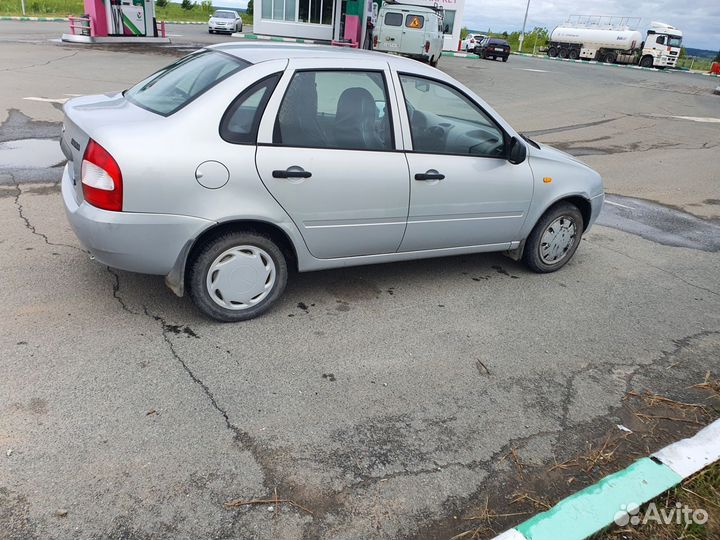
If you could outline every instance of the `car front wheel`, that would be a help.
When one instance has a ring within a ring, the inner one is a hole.
[[[583,218],[578,208],[571,203],[561,202],[550,208],[540,219],[526,241],[523,258],[527,266],[532,270],[539,273],[549,273],[560,269],[572,258],[580,242],[583,231]]]
[[[288,270],[285,258],[281,250],[271,238],[256,232],[232,232],[217,237],[204,246],[192,263],[188,281],[191,297],[196,306],[207,316],[223,322],[233,322],[251,319],[265,312],[282,294],[286,286]]]

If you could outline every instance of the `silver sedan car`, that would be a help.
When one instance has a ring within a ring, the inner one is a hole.
[[[415,61],[379,53],[315,46],[234,43],[204,48],[163,69],[124,92],[75,98],[66,104],[61,146],[68,159],[61,184],[68,220],[81,242],[101,264],[129,271],[166,276],[166,283],[178,296],[187,292],[203,314],[223,322],[253,318],[268,309],[284,292],[289,268],[305,271],[471,253],[502,251],[537,272],[552,272],[567,264],[600,211],[604,198],[601,176],[574,158],[522,136],[468,88],[442,72]]]

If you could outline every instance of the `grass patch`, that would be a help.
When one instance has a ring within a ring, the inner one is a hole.
[[[25,0],[26,15],[40,17],[56,17],[79,16],[84,13],[83,0]],[[207,22],[210,14],[215,8],[209,10],[205,9],[198,3],[190,10],[185,10],[178,4],[170,2],[164,7],[155,6],[157,20],[193,22]],[[0,0],[0,16],[22,16],[22,10],[20,0]],[[252,24],[252,15],[240,13],[244,24]]]

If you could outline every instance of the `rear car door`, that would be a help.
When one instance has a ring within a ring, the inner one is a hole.
[[[300,231],[311,254],[318,258],[333,258],[396,252],[405,230],[409,197],[409,172],[403,152],[395,147],[400,135],[397,117],[398,107],[394,93],[388,92],[390,75],[387,63],[381,61],[353,60],[353,69],[344,69],[341,60],[296,59],[291,62],[269,103],[260,126],[256,159],[257,169],[267,189],[290,216]]]
[[[458,89],[448,83],[401,72],[398,77],[406,108],[412,149],[406,152],[411,174],[411,196],[407,227],[400,251],[410,251],[456,247],[493,245],[500,249],[506,244],[517,240],[531,202],[533,190],[532,172],[527,160],[515,166],[506,160],[507,137],[499,125],[476,103]]]

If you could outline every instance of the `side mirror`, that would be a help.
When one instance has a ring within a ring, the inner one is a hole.
[[[509,150],[507,160],[512,164],[516,165],[524,162],[527,156],[527,149],[524,144],[519,141],[516,137],[512,137],[510,141]]]

